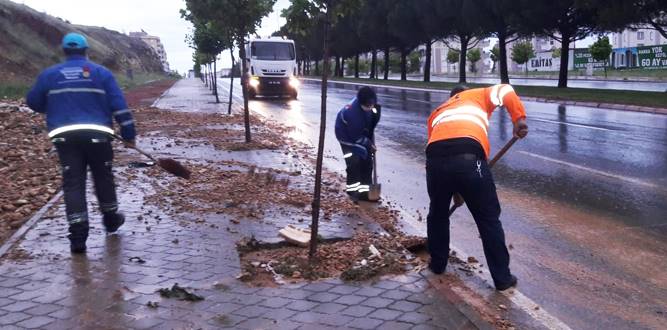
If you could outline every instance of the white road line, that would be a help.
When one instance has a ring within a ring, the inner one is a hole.
[[[662,189],[659,185],[651,183],[638,179],[615,174],[599,170],[594,169],[568,162],[532,153],[524,151],[516,151],[519,153],[536,158],[551,162],[562,165],[568,166],[585,171],[599,175],[639,185],[656,189]]]
[[[572,126],[586,128],[605,131],[615,131],[611,129],[610,129],[592,126],[580,124],[576,124],[563,122],[556,121],[543,119],[529,118],[528,121],[535,121],[546,122],[555,124]]]

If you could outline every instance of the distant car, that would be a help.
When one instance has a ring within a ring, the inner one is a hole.
[[[257,96],[287,96],[293,99],[298,98],[298,90],[300,86],[300,82],[296,76],[297,70],[295,47],[294,40],[272,37],[265,39],[253,39],[246,46],[246,52],[250,74],[249,83],[249,98],[253,99]]]

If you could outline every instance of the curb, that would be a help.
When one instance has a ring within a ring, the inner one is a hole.
[[[591,102],[581,101],[561,100],[526,96],[522,96],[521,99],[527,101],[545,103],[549,103],[565,105],[580,106],[626,111],[650,113],[662,115],[667,115],[667,108],[660,108],[632,105],[616,104]],[[444,89],[421,88],[397,86],[377,84],[362,83],[358,83],[334,80],[327,80],[331,83],[334,83],[382,88],[433,92],[445,93],[449,91]],[[319,82],[321,79],[307,78],[299,78],[302,80]]]
[[[7,252],[19,241],[20,241],[28,230],[38,221],[39,221],[44,214],[61,198],[63,194],[63,190],[61,190],[55,195],[44,205],[10,237],[5,243],[0,246],[0,259],[4,257]]]

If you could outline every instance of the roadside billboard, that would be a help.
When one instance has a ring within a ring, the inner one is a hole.
[[[638,65],[641,68],[667,68],[667,45],[657,45],[655,46],[647,46],[637,47]]]
[[[586,69],[591,63],[594,69],[600,68],[604,68],[605,64],[604,61],[598,61],[594,60],[588,48],[583,48],[579,49],[573,49],[573,59],[574,69]]]

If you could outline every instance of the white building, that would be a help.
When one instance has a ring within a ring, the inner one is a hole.
[[[621,48],[636,47],[656,45],[667,44],[667,38],[664,38],[657,30],[645,28],[647,29],[627,29],[619,33],[612,33],[610,39],[611,44],[615,48]]]
[[[162,64],[164,72],[170,72],[169,65],[164,47],[159,37],[150,35],[143,30],[140,32],[130,32],[129,35],[130,37],[139,38],[153,49],[157,55],[159,59]]]
[[[453,75],[459,73],[459,62],[451,63],[447,62],[447,56],[451,50],[450,47],[454,49],[460,49],[460,42],[448,39],[447,43],[440,41],[433,42],[431,53],[431,73],[436,74],[444,74]],[[490,71],[491,66],[490,65],[489,52],[483,50],[488,47],[490,43],[489,39],[485,39],[476,44],[474,48],[469,48],[468,51],[475,48],[481,49],[481,60],[476,63],[477,73],[484,73]],[[423,55],[425,51],[425,46],[421,45],[418,49]],[[470,73],[470,68],[469,61],[466,61],[466,70]],[[423,72],[423,62],[421,71]]]

